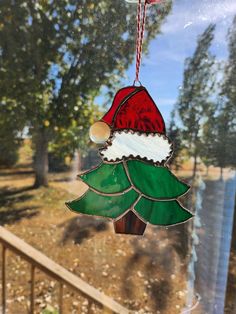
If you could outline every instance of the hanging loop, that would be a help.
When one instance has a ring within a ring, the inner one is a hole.
[[[142,86],[142,84],[140,80],[136,80],[136,78],[133,83],[133,86],[136,86],[136,82],[137,83],[140,85],[138,86]]]
[[[147,4],[147,0],[145,0],[144,5],[142,5],[142,0],[138,0],[137,11],[137,31],[136,50],[136,73],[135,78],[134,85],[136,81],[137,82],[141,82],[139,80],[139,74],[141,62],[142,52],[142,48],[144,36],[145,29],[146,15]]]

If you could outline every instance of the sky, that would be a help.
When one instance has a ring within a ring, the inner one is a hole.
[[[184,59],[192,55],[196,47],[197,38],[205,29],[211,23],[216,23],[215,38],[211,50],[220,62],[227,59],[227,42],[226,38],[228,30],[236,13],[236,0],[173,0],[173,9],[166,19],[161,28],[161,33],[150,44],[148,56],[143,57],[142,64],[140,71],[140,80],[147,89],[155,101],[165,120],[168,124],[170,113],[177,99],[179,89],[181,86],[183,77]],[[134,80],[135,64],[132,64],[126,73],[126,77],[123,82],[124,86],[131,85]]]

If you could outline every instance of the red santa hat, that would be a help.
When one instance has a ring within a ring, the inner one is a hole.
[[[145,87],[141,86],[140,87],[133,86],[120,89],[115,97],[111,107],[101,120],[111,127],[112,134],[107,142],[105,147],[100,150],[100,153],[104,160],[108,162],[120,161],[120,160],[132,158],[151,161],[157,164],[162,164],[168,160],[172,152],[172,144],[166,136],[166,132],[164,120],[160,112]]]

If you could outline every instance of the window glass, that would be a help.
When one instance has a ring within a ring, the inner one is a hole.
[[[3,246],[1,279],[2,309],[12,313],[27,313],[34,303],[35,313],[59,313],[63,306],[64,313],[106,313],[107,307],[118,313],[132,311],[145,314],[206,313],[236,313],[236,247],[235,205],[236,101],[236,3],[232,0],[175,1],[161,0],[147,6],[146,24],[139,77],[133,85],[137,71],[136,56],[137,1],[113,0],[61,0],[11,1],[0,2],[0,216],[1,232],[0,241]],[[64,271],[55,267],[58,276],[51,277],[50,261],[40,268],[38,254],[26,249],[32,257],[25,262],[24,243],[12,252],[9,231],[84,281],[73,290],[68,282],[60,277]],[[137,141],[136,126],[138,131],[148,130],[141,143]],[[125,93],[136,94],[136,87],[142,90],[136,98],[128,97]],[[118,114],[114,113],[123,101],[124,105]],[[133,231],[144,235],[123,234]],[[122,135],[121,129],[133,130]],[[114,124],[117,134],[108,126]],[[110,151],[112,139],[116,146]],[[4,247],[8,248],[5,262]],[[150,138],[158,132],[158,139]],[[108,301],[101,293],[109,297]]]

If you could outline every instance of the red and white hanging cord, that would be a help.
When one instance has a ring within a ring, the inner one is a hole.
[[[147,7],[148,3],[150,5],[159,3],[163,0],[137,0],[137,31],[136,50],[136,73],[134,82],[134,86],[137,81],[140,85],[142,85],[139,79],[140,65],[141,65],[142,51],[143,42],[145,29],[146,19]],[[141,4],[144,3],[143,5]]]
[[[141,83],[139,79],[139,74],[141,62],[142,53],[142,49],[144,36],[146,19],[146,15],[148,2],[149,1],[145,0],[144,5],[142,5],[142,0],[138,0],[137,11],[137,31],[136,50],[136,73],[135,77],[134,84],[137,82],[141,84]]]

